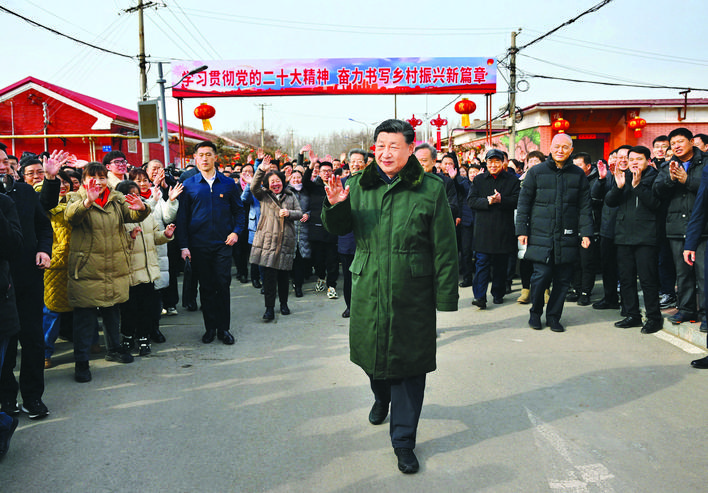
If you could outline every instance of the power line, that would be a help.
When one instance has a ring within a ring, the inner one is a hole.
[[[594,13],[614,0],[604,0],[589,9],[585,11],[573,18],[565,22],[553,29],[518,48],[517,52],[522,50],[539,41],[549,36],[560,29],[564,27],[573,23],[582,17],[590,13]]]
[[[645,88],[652,89],[665,89],[678,90],[701,91],[708,92],[708,88],[700,88],[684,86],[673,86],[654,84],[638,84],[618,83],[602,81],[598,81],[584,80],[551,76],[527,73],[526,76],[533,78],[539,78],[544,79],[565,81],[569,82],[584,83],[600,85],[623,87]]]
[[[186,15],[183,8],[177,3],[177,0],[172,0],[177,7],[194,29],[204,41],[211,51],[215,54],[217,59],[222,58],[210,42],[204,35],[201,29],[196,26],[190,17]]]
[[[17,17],[32,25],[49,31],[62,37],[67,38],[77,43],[108,53],[131,59],[137,58],[136,57],[113,51],[78,39],[63,33],[23,16],[0,5],[0,10]]]

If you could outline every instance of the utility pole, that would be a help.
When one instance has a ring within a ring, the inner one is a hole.
[[[511,46],[509,51],[510,55],[510,86],[509,113],[511,118],[511,122],[509,146],[509,158],[511,159],[515,158],[516,130],[516,65],[516,56],[517,52],[516,41],[516,36],[521,30],[520,28],[519,31],[512,31],[511,36]]]
[[[159,6],[154,2],[150,1],[145,4],[142,0],[138,0],[137,6],[125,9],[124,12],[129,13],[138,12],[139,55],[138,53],[140,77],[140,100],[145,101],[147,98],[147,67],[145,51],[145,44],[143,12],[145,8],[155,7]],[[143,162],[149,161],[149,144],[142,143],[142,158]]]
[[[266,106],[272,106],[268,104],[258,104],[256,105],[260,107],[261,113],[261,128],[260,132],[261,138],[261,142],[260,147],[263,148],[265,147],[265,136],[264,115],[264,110]]]

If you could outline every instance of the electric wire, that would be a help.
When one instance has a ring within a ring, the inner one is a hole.
[[[194,33],[194,29],[188,27],[171,7],[168,4],[166,7],[168,12],[170,13],[181,26],[184,30],[195,42],[198,47],[206,53],[210,52],[204,45],[202,41],[197,38]],[[213,58],[213,53],[209,53],[207,57]],[[216,59],[221,58],[217,56]]]
[[[215,59],[220,59],[222,58],[217,50],[213,46],[210,42],[207,37],[205,37],[201,29],[196,26],[192,20],[184,11],[180,4],[175,0],[171,0],[177,7],[193,28],[199,35],[204,41],[214,55],[216,55]]]
[[[71,40],[77,43],[108,53],[122,57],[133,59],[138,58],[135,56],[128,55],[104,48],[91,43],[86,42],[58,31],[19,14],[0,5],[0,10],[19,18],[32,25],[49,31],[57,35]]]

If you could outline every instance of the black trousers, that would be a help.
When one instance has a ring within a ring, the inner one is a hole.
[[[265,305],[268,308],[275,307],[276,291],[281,305],[287,304],[289,291],[289,271],[282,270],[266,267],[261,267],[263,275],[263,282]]]
[[[228,245],[220,245],[208,248],[198,248],[190,249],[193,269],[199,282],[199,290],[205,330],[230,330],[230,287],[231,281],[232,247]]]
[[[161,309],[159,293],[155,291],[153,283],[143,283],[130,287],[129,293],[129,300],[120,305],[121,321],[121,333],[126,336],[141,338],[147,338],[154,328],[156,318],[159,326],[159,321]]]
[[[23,401],[30,401],[36,399],[41,399],[44,391],[44,343],[43,320],[43,285],[41,275],[28,286],[15,286],[16,305],[19,317],[20,327],[19,333],[10,338],[8,344],[0,376],[0,396],[4,400],[11,400],[16,398],[19,390],[22,396]],[[22,348],[22,355],[20,367],[19,384],[16,379],[13,371],[16,365],[18,350],[18,341]]]
[[[472,246],[473,242],[473,236],[474,226],[472,225],[468,226],[460,225],[460,260],[461,274],[464,282],[471,283],[475,272],[475,258],[474,251]]]
[[[699,314],[702,319],[705,314],[705,307],[698,304],[698,299],[702,305],[703,299],[705,274],[704,267],[706,244],[706,240],[701,240],[698,245],[696,252],[696,258],[693,266],[689,266],[683,259],[684,240],[670,238],[669,240],[676,270],[677,294],[677,306],[679,311],[687,315],[692,315]]]
[[[647,317],[651,320],[661,321],[662,317],[659,304],[659,287],[658,258],[656,246],[642,245],[617,245],[617,260],[621,294],[626,314],[637,319],[641,319],[637,286],[637,275],[639,280],[643,294]]]
[[[659,272],[660,294],[662,295],[666,294],[675,296],[676,292],[676,271],[669,241],[667,238],[663,238],[659,244],[658,254]]]
[[[336,288],[339,270],[339,262],[337,248],[337,242],[333,243],[320,241],[311,241],[312,260],[315,272],[319,279],[326,279],[327,287],[334,287]]]
[[[236,268],[236,273],[237,277],[248,277],[248,261],[250,256],[251,246],[248,242],[248,234],[243,234],[239,236],[237,243],[233,246],[233,257]]]
[[[599,237],[592,237],[590,245],[587,249],[583,248],[580,249],[578,262],[576,264],[576,270],[573,277],[572,286],[575,292],[579,294],[591,295],[594,286],[597,269],[597,258],[600,247],[600,242]]]
[[[549,264],[534,262],[534,271],[531,278],[530,293],[531,306],[530,312],[540,315],[543,313],[544,303],[544,292],[552,285],[550,296],[546,310],[546,320],[553,319],[560,320],[566,296],[569,289],[574,269],[574,263],[566,263],[556,264],[552,259]]]
[[[181,257],[181,251],[176,241],[167,243],[169,267],[169,285],[161,290],[160,288],[160,296],[165,308],[172,307],[176,307],[179,301],[178,282],[178,276],[183,264]]]
[[[617,249],[613,238],[601,237],[600,244],[601,269],[604,298],[608,303],[614,304],[619,302],[617,292],[618,277],[617,268]]]
[[[300,248],[298,244],[295,256],[291,273],[292,273],[293,283],[295,287],[302,288],[305,278],[305,276],[311,272],[310,261],[302,256],[300,252]]]
[[[345,254],[339,253],[342,265],[343,283],[343,292],[347,308],[351,308],[352,273],[349,270],[354,258],[354,254]]]
[[[399,379],[374,380],[369,374],[370,384],[376,401],[386,405],[390,403],[390,435],[393,448],[415,448],[417,428],[422,408],[425,386],[426,374]]]
[[[522,289],[530,289],[530,285],[531,279],[533,272],[533,262],[527,260],[521,259],[519,262],[519,268],[522,285]]]

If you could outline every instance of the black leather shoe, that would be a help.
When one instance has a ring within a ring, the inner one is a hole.
[[[198,310],[198,307],[196,301],[193,301],[185,305],[183,305],[188,311],[193,312]]]
[[[221,341],[226,345],[232,345],[235,343],[235,339],[231,333],[227,330],[221,330],[217,331],[217,338]]]
[[[150,338],[153,342],[158,343],[162,343],[166,342],[166,338],[165,337],[157,327],[156,329],[154,329],[150,335]]]
[[[485,309],[487,305],[486,300],[482,299],[473,299],[472,304],[472,305],[477,306],[480,310]]]
[[[672,294],[664,294],[660,296],[660,309],[664,310],[665,309],[672,308],[676,306],[676,296]]]
[[[368,418],[370,423],[374,425],[378,425],[382,424],[388,415],[389,405],[376,400],[372,407]]]
[[[463,281],[459,283],[459,287],[465,288],[463,287],[468,287],[472,286],[472,281],[470,280],[463,280]]]
[[[591,304],[589,295],[585,294],[581,294],[577,302],[577,305],[582,306],[587,306]]]
[[[557,319],[553,318],[547,318],[547,325],[549,326],[551,331],[556,332],[564,332],[565,330],[564,326]]]
[[[266,307],[266,309],[262,318],[266,321],[270,321],[274,319],[275,318],[274,311],[274,307]]]
[[[248,276],[247,275],[243,275],[239,277],[239,279],[240,283],[244,284],[249,282]]]
[[[257,289],[258,289],[262,288],[262,284],[261,284],[260,280],[256,279],[253,279],[252,282],[253,287]]]
[[[631,316],[628,316],[622,320],[615,323],[615,327],[622,328],[642,327],[642,320]]]
[[[603,310],[608,309],[619,309],[620,306],[618,302],[616,302],[612,303],[607,301],[603,298],[603,299],[597,302],[596,302],[592,305],[593,309]]]
[[[207,329],[202,337],[202,342],[206,344],[213,342],[216,336],[216,331],[212,329]]]
[[[289,315],[291,312],[287,304],[285,303],[281,303],[280,307],[280,311],[282,315]]]
[[[503,297],[501,298],[493,298],[493,303],[496,304],[503,304]]]
[[[663,319],[661,320],[648,320],[644,325],[641,330],[641,334],[650,334],[655,333],[663,329]]]
[[[398,466],[399,470],[405,474],[412,474],[418,472],[419,468],[419,463],[412,449],[408,448],[395,448],[394,452],[398,459]]]
[[[302,289],[302,287],[295,286],[294,290],[295,292],[295,297],[299,298],[304,296]]]
[[[530,327],[536,330],[542,330],[543,328],[540,317],[540,315],[534,313],[530,313],[530,317],[528,323]]]
[[[342,312],[342,317],[345,318],[350,318],[350,309],[348,308],[347,307],[343,313]]]
[[[576,302],[579,300],[579,296],[576,292],[572,291],[571,291],[567,294],[566,299],[566,301],[572,302]]]
[[[705,357],[697,360],[692,361],[691,364],[692,367],[698,369],[708,369],[708,356]]]

